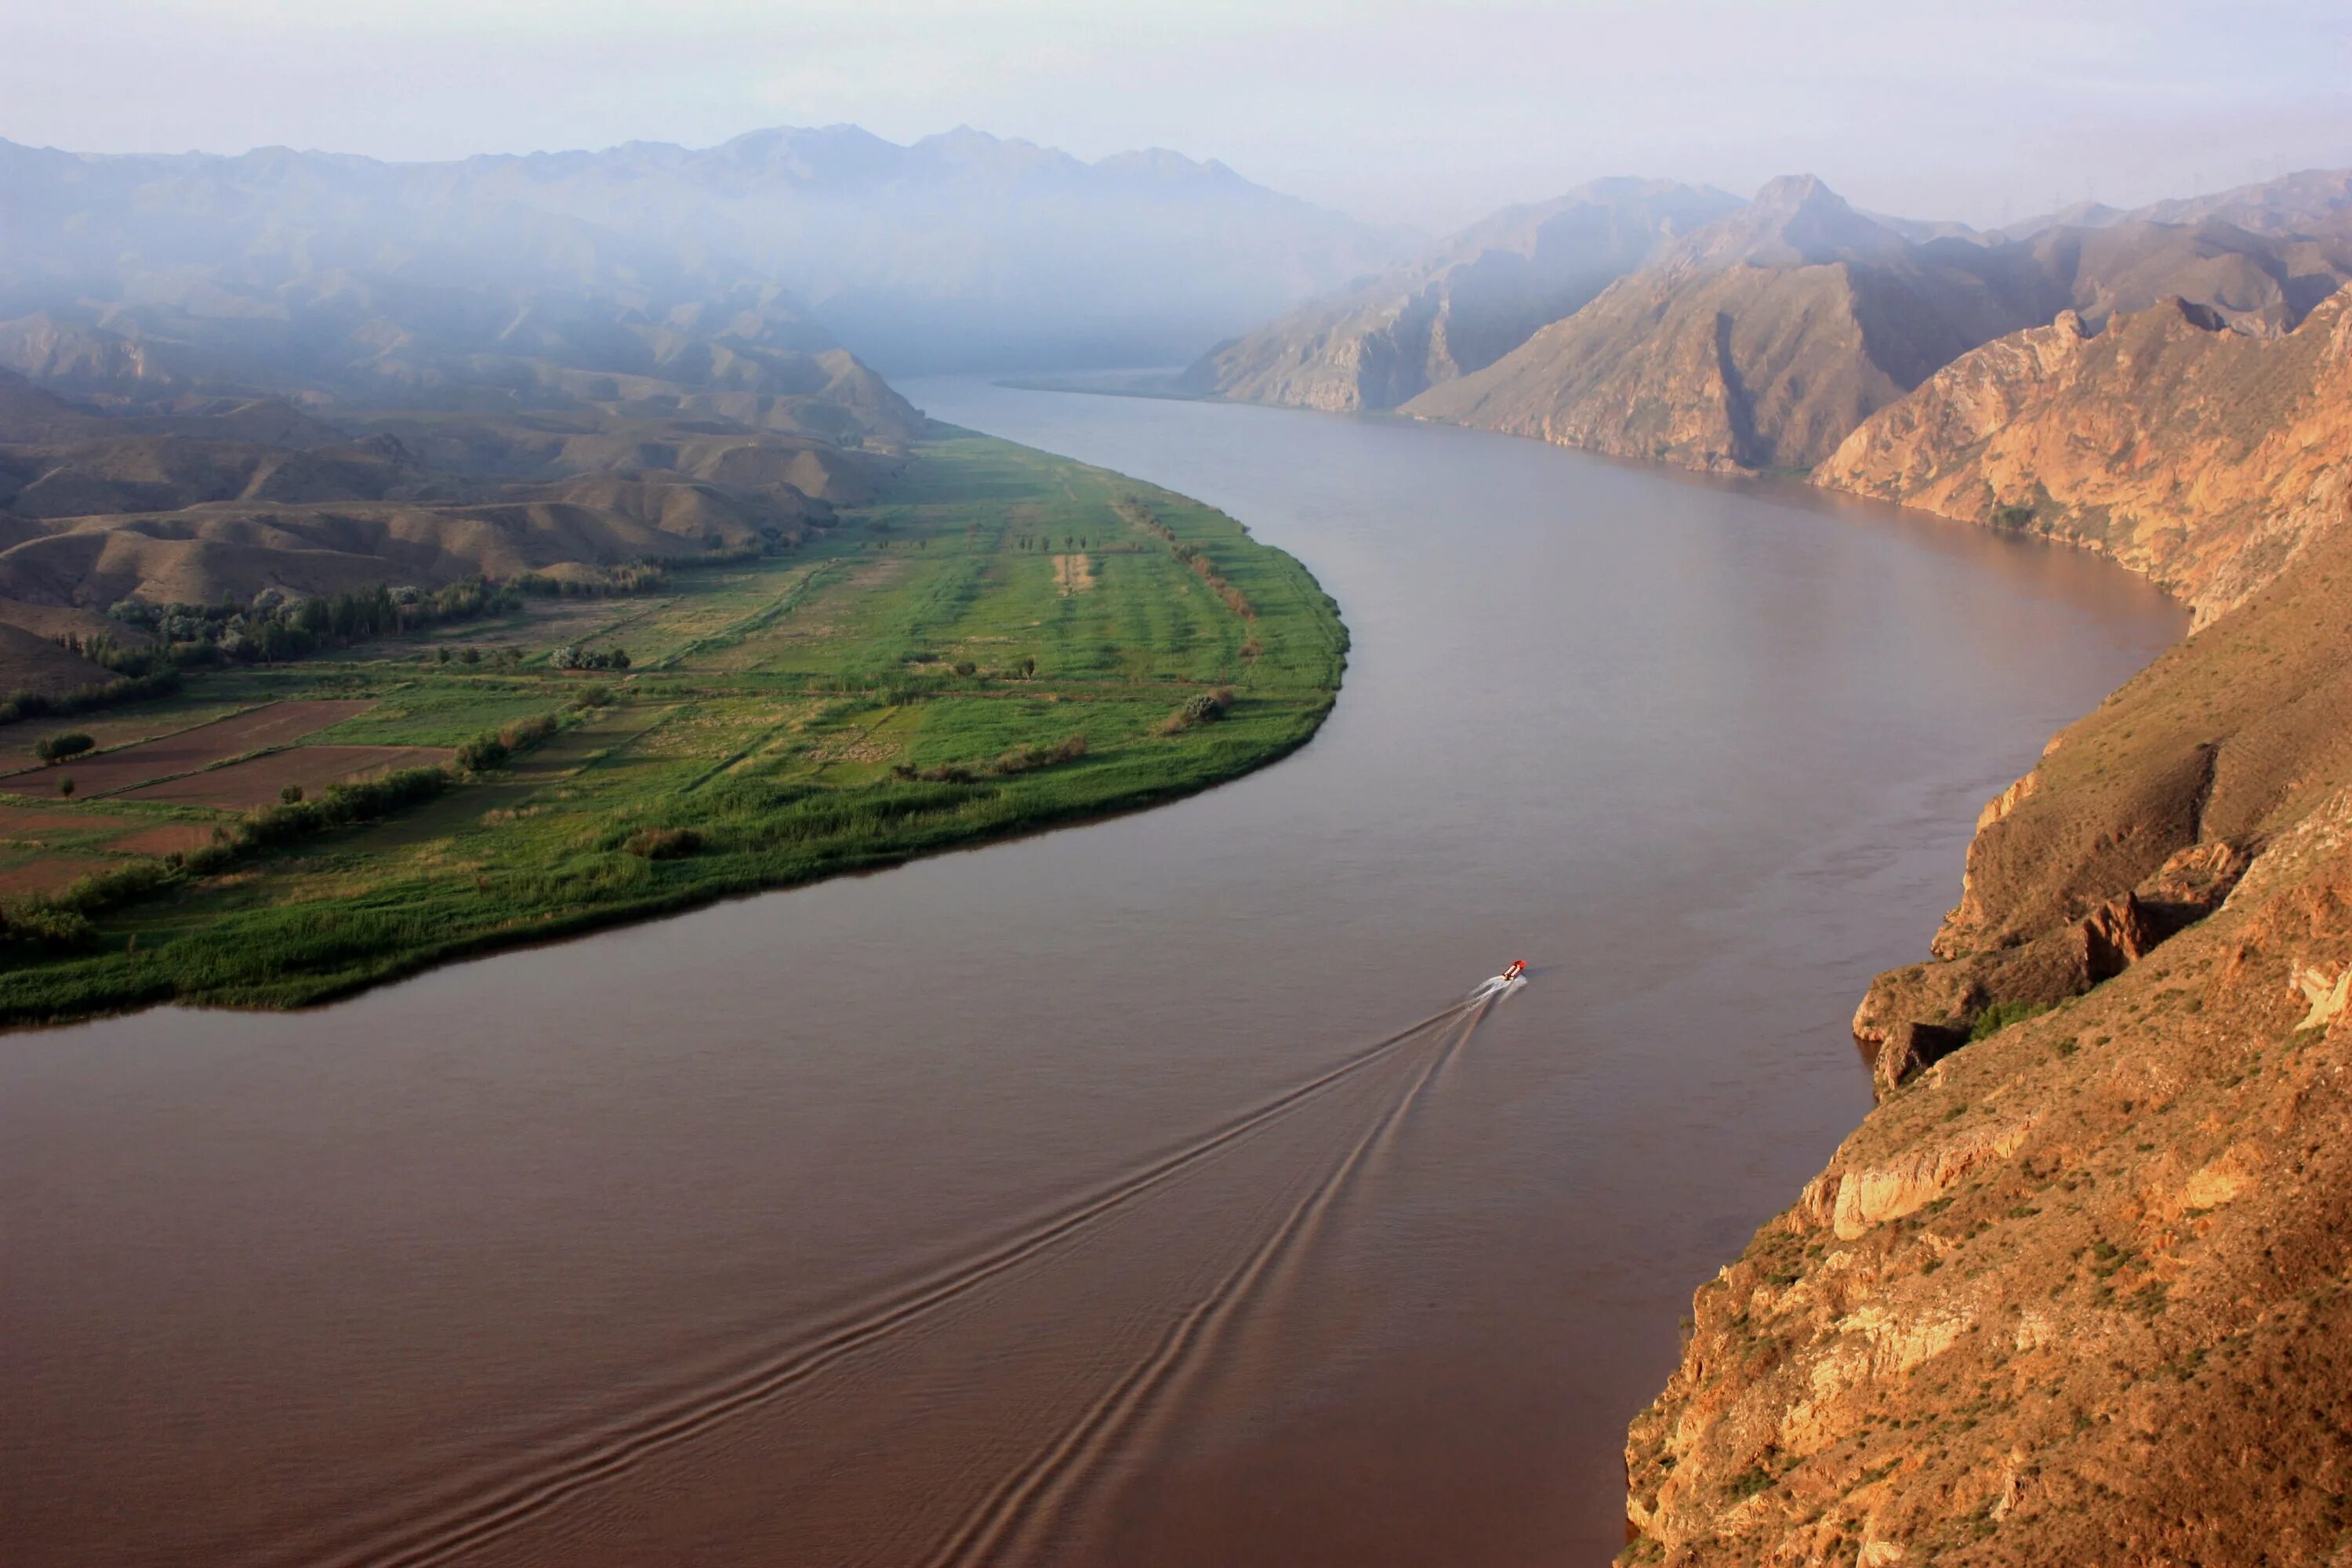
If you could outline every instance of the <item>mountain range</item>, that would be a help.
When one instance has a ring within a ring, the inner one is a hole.
[[[320,292],[349,269],[428,289],[480,281],[633,282],[674,294],[687,281],[700,298],[737,290],[749,279],[803,300],[850,349],[890,373],[1165,362],[1400,257],[1413,239],[1270,191],[1222,166],[1157,150],[1083,162],[1064,153],[963,129],[899,146],[852,126],[757,131],[706,150],[638,142],[610,149],[409,163],[276,148],[242,154],[96,156],[0,142],[0,204],[13,217],[0,239],[0,316],[76,312],[84,296],[204,310],[203,289],[225,277]]]
[[[2242,332],[2283,333],[2352,275],[2352,195],[2342,174],[2309,174],[2137,214],[2086,214],[2021,235],[1980,235],[1958,225],[1907,224],[1863,215],[1811,175],[1776,179],[1746,203],[1693,188],[1609,181],[1562,199],[1582,243],[1552,247],[1553,268],[1575,283],[1540,303],[1529,289],[1479,340],[1506,350],[1482,359],[1426,352],[1454,296],[1475,300],[1483,270],[1524,268],[1528,241],[1500,217],[1371,284],[1302,309],[1202,356],[1186,375],[1190,389],[1221,396],[1338,408],[1397,408],[1409,415],[1527,435],[1622,456],[1713,469],[1810,469],[1859,425],[1972,348],[2071,311],[2094,331],[2110,316],[2179,296],[2208,308]]]

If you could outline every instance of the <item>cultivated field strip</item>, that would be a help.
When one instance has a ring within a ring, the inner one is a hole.
[[[1484,1000],[1458,1003],[1369,1046],[1176,1147],[933,1268],[680,1383],[633,1408],[551,1436],[531,1450],[454,1480],[434,1494],[387,1505],[363,1522],[267,1561],[349,1568],[415,1568],[459,1560],[592,1489],[733,1420],[770,1405],[857,1353],[885,1343],[982,1287],[1076,1239],[1134,1203],[1382,1062],[1437,1047],[1390,1118],[1402,1115],[1443,1056],[1445,1043],[1467,1033],[1486,1008]],[[1204,1328],[1213,1334],[1231,1314],[1215,1304],[1246,1285],[1228,1282],[1187,1317],[1197,1321],[1168,1352],[1174,1362]],[[1324,1203],[1295,1213],[1276,1233],[1278,1241],[1323,1211],[1360,1157],[1351,1154],[1323,1184]],[[1383,1121],[1359,1141],[1359,1151],[1390,1122]]]

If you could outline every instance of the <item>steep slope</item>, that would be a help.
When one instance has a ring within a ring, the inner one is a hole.
[[[1696,1297],[1682,1366],[1628,1435],[1630,1563],[2341,1564],[2352,1517],[2352,304],[2336,299],[2282,339],[2229,331],[2213,311],[2174,304],[2119,318],[2094,338],[2073,318],[1979,350],[1855,435],[1834,473],[1888,493],[1978,498],[1989,473],[2051,476],[2042,518],[2163,577],[2201,604],[2203,626],[2053,742],[2035,769],[1988,805],[1929,960],[1880,975],[1854,1016],[1882,1102],[1798,1200]]]
[[[1706,468],[1808,468],[1828,457],[1853,428],[1970,348],[2074,309],[2098,317],[2178,292],[2211,303],[2232,321],[2283,331],[2352,274],[2342,255],[2314,241],[2254,236],[2211,220],[2192,228],[2143,223],[2101,231],[2051,230],[2026,241],[1991,246],[1951,237],[1917,244],[1853,211],[1815,179],[1776,180],[1744,211],[1696,234],[1487,368],[1423,394],[1403,406],[1414,416],[1488,427],[1623,456]]]
[[[1991,806],[1970,855],[1969,893],[1937,942],[1948,958],[1883,978],[1864,1013],[1902,1021],[1880,1048],[1883,1102],[1791,1207],[1696,1297],[1685,1360],[1657,1403],[1633,1423],[1627,1447],[1633,1563],[2340,1564],[2352,1488],[2352,528],[2340,506],[2293,570],[2171,652],[2058,741],[2036,772]],[[1922,1046],[1914,1017],[1939,1025],[2057,1001],[2055,1008],[1962,1046],[1957,1033]]]
[[[1809,467],[1858,423],[1966,349],[2007,328],[2020,308],[1989,280],[1860,216],[1817,180],[1798,176],[1769,184],[1745,210],[1690,237],[1657,263],[1618,281],[1577,313],[1547,328],[1487,369],[1423,394],[1404,406],[1418,416],[1479,426],[1619,455],[1709,468]]]
[[[2276,341],[2227,330],[2214,310],[2177,301],[2116,319],[2095,336],[2076,315],[1979,347],[1854,431],[1814,474],[1817,482],[1972,521],[2021,528],[2105,552],[2179,593],[2208,620],[2269,578],[2327,515],[2352,458],[2352,296],[2336,295]]]
[[[1344,411],[1395,406],[1427,388],[1490,364],[1546,324],[1578,310],[1614,279],[1652,260],[1672,241],[1737,209],[1738,200],[1718,191],[1657,181],[1615,179],[1594,182],[1549,203],[1507,209],[1455,236],[1416,261],[1340,295],[1319,300],[1210,351],[1185,374],[1188,389],[1230,398]]]

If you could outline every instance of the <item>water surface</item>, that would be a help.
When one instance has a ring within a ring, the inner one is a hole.
[[[1223,507],[1316,571],[1356,637],[1344,698],[1315,743],[1278,767],[1165,809],[446,970],[311,1015],[159,1012],[0,1041],[0,1531],[8,1563],[687,1563],[1489,1564],[1604,1563],[1622,1541],[1622,1430],[1671,1370],[1689,1293],[1793,1194],[1869,1104],[1845,1022],[1872,972],[1917,956],[1956,886],[1976,806],[2185,624],[2156,594],[2092,558],[1775,487],[1705,483],[1479,433],[1260,409],[1014,391],[961,380],[913,389],[938,416],[1142,476]],[[1536,981],[1481,1016],[1446,1010],[1479,978],[1524,955]]]

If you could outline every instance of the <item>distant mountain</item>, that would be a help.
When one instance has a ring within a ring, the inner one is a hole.
[[[2024,238],[2052,227],[2104,227],[2134,221],[2189,225],[2216,218],[2249,231],[2267,235],[2352,236],[2352,170],[2309,170],[2198,196],[2163,200],[2135,209],[2121,209],[2089,201],[2007,226],[1989,238]]]
[[[1340,410],[1393,407],[1430,387],[1486,366],[1525,342],[1538,328],[1577,310],[1614,279],[1651,260],[1675,239],[1735,211],[1741,204],[1725,192],[1658,181],[1613,179],[1591,183],[1550,202],[1505,209],[1409,262],[1347,290],[1322,298],[1210,351],[1185,375],[1187,389],[1234,398]]]
[[[758,265],[640,226],[633,230],[370,161],[270,152],[242,158],[89,158],[0,144],[0,184],[10,220],[0,227],[0,622],[47,636],[119,631],[105,613],[122,599],[161,605],[440,585],[472,575],[605,585],[614,572],[789,548],[841,504],[869,500],[923,418]],[[0,690],[36,676],[0,651]]]
[[[2192,226],[2135,222],[2100,229],[2047,229],[2028,241],[1985,242],[1956,237],[1916,242],[1854,210],[1813,176],[1772,181],[1746,207],[1687,237],[1488,367],[1420,394],[1403,411],[1632,457],[1713,469],[1811,468],[1860,424],[1969,349],[2074,309],[2091,321],[2184,294],[2246,331],[2281,332],[2352,275],[2352,254],[2335,242],[2251,233],[2211,218]]]
[[[65,307],[95,279],[100,297],[182,303],[222,276],[324,292],[349,270],[432,288],[453,279],[654,293],[666,307],[684,293],[729,295],[731,313],[752,285],[806,302],[853,351],[893,372],[1166,362],[1402,255],[1410,238],[1268,191],[1223,166],[1154,150],[1086,163],[1059,152],[963,129],[900,147],[851,126],[758,131],[709,150],[636,142],[600,152],[481,156],[444,163],[404,163],[273,148],[245,154],[96,157],[0,143],[0,204],[12,216],[0,239],[0,316]],[[557,335],[607,330],[609,322],[554,321],[529,324]]]

